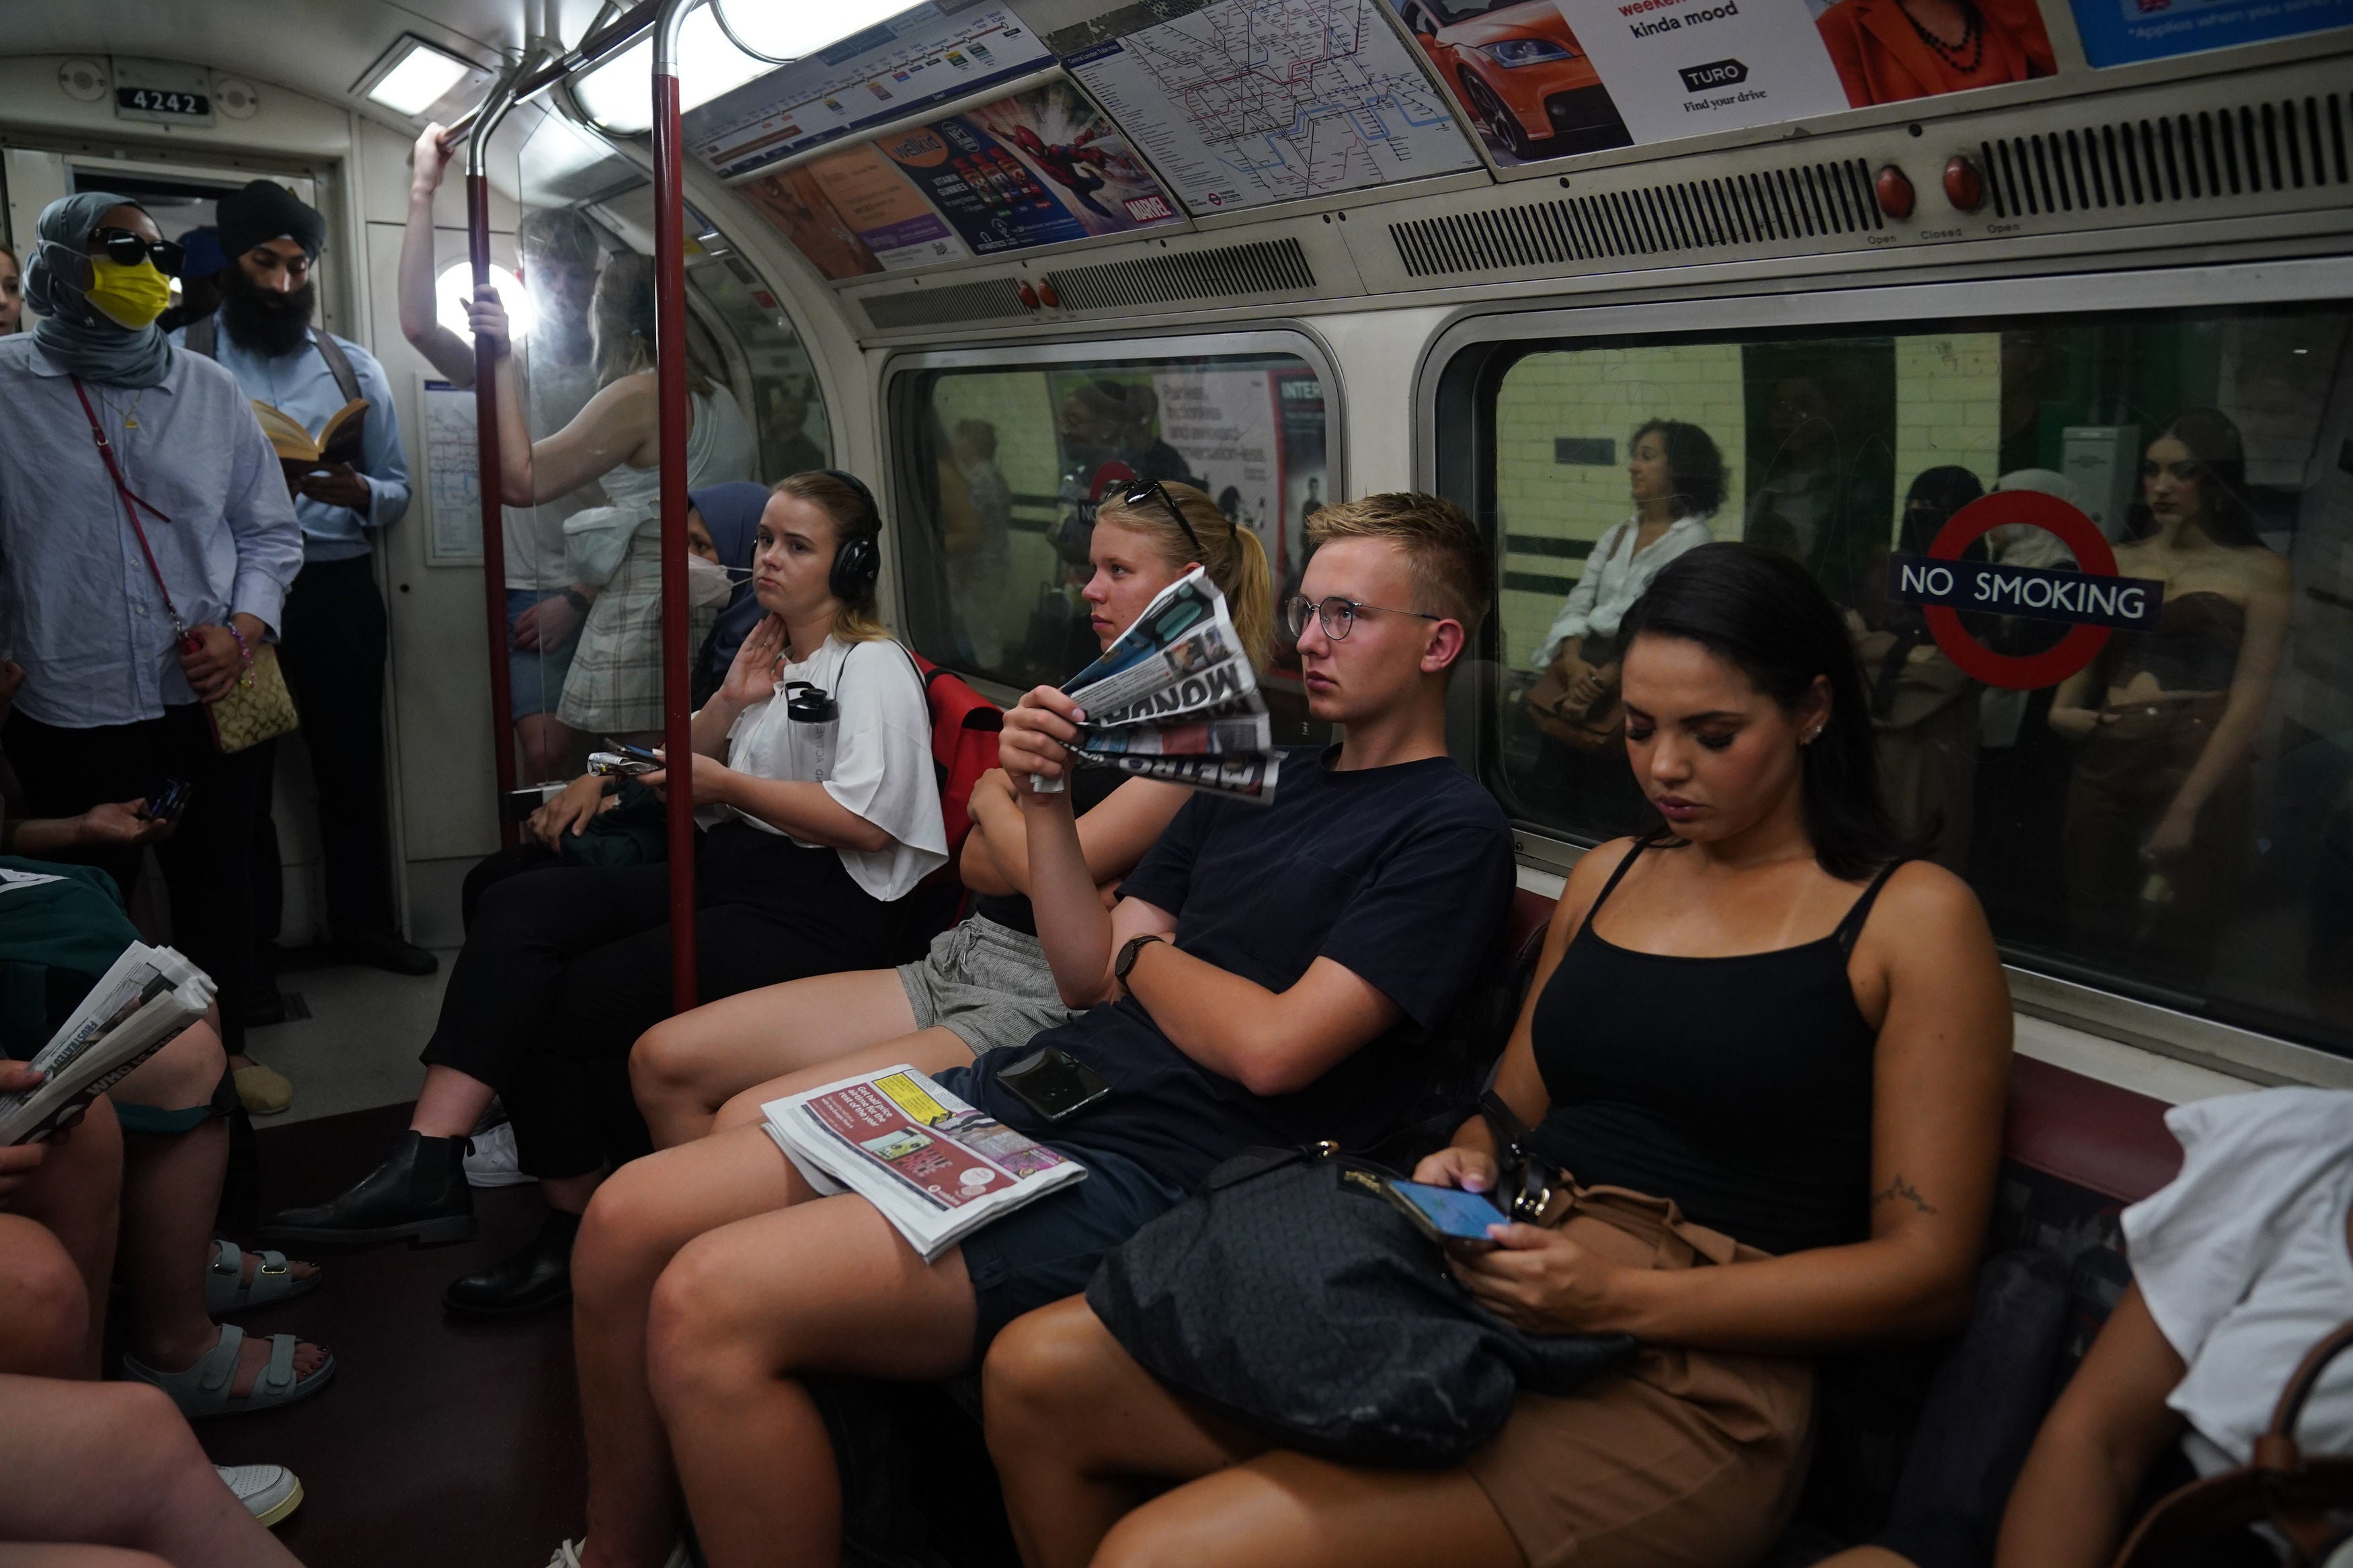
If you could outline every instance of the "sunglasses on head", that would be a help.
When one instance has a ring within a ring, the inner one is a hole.
[[[179,277],[185,259],[185,249],[176,242],[162,240],[149,243],[132,231],[111,227],[94,230],[90,239],[91,252],[124,267],[135,267],[142,260],[152,260],[159,271],[168,277]]]
[[[1208,552],[1198,534],[1181,510],[1157,480],[1138,480],[1124,491],[1121,498],[1123,505],[1132,510],[1138,508],[1147,500],[1156,499],[1178,524],[1198,554],[1206,562]]]

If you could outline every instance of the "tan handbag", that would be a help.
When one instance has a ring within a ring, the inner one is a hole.
[[[205,704],[217,751],[232,754],[296,730],[300,721],[274,647],[266,643],[248,651],[248,668],[227,694]],[[72,381],[83,406],[95,441],[130,521],[184,652],[199,642],[180,617],[140,522],[137,509],[143,507],[164,522],[172,520],[130,490],[79,377]]]
[[[1603,690],[1588,705],[1581,707],[1568,700],[1569,681],[1556,658],[1527,692],[1526,704],[1530,718],[1541,733],[1577,751],[1592,755],[1603,755],[1623,746],[1624,712],[1619,691],[1614,685]]]
[[[2191,1483],[2167,1496],[2142,1520],[2116,1559],[2115,1568],[2168,1568],[2206,1562],[2205,1552],[2218,1539],[2256,1524],[2269,1524],[2288,1545],[2287,1568],[2316,1568],[2353,1536],[2353,1456],[2302,1456],[2293,1433],[2304,1406],[2329,1363],[2353,1344],[2353,1321],[2324,1338],[2307,1353],[2285,1384],[2267,1432],[2255,1442],[2251,1463]]]

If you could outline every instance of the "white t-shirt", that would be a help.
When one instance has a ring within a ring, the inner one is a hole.
[[[2348,1215],[2353,1201],[2353,1092],[2295,1088],[2236,1094],[2175,1107],[2165,1120],[2185,1151],[2184,1168],[2171,1184],[2121,1215],[2134,1277],[2160,1331],[2189,1369],[2167,1403],[2189,1422],[2183,1449],[2202,1476],[2248,1462],[2290,1374],[2313,1345],[2353,1314],[2353,1252],[2348,1252]],[[2353,1451],[2353,1352],[2329,1367],[2304,1410],[2298,1438],[2306,1452]]]
[[[840,847],[837,852],[853,880],[877,900],[892,902],[947,859],[944,828],[932,754],[928,708],[915,667],[903,649],[887,638],[851,644],[833,636],[803,662],[781,667],[774,695],[745,707],[729,733],[729,767],[769,780],[818,782],[840,805],[892,835],[893,843],[878,852]],[[788,684],[804,681],[833,696],[839,715],[827,724],[792,721],[787,712]],[[753,826],[781,835],[780,828],[739,812]]]

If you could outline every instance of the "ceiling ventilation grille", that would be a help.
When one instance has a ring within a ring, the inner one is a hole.
[[[1299,242],[1289,238],[1053,271],[1049,277],[1063,309],[1074,310],[1108,310],[1208,299],[1312,290],[1317,286],[1314,272]]]
[[[1016,279],[1002,278],[972,283],[866,296],[860,301],[874,328],[881,331],[942,325],[1020,316],[1029,313],[1019,299]]]
[[[2345,97],[2332,94],[2233,106],[1994,141],[1980,146],[1996,215],[2011,217],[2159,205],[2353,184],[2348,174]]]
[[[1864,161],[1856,159],[1593,195],[1394,224],[1389,229],[1409,276],[1418,278],[1503,268],[1547,267],[1730,246],[1751,246],[1880,230],[1883,226]]]

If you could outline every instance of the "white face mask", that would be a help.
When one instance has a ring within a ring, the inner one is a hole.
[[[700,607],[714,607],[724,605],[732,595],[734,584],[733,576],[727,568],[691,552],[687,558],[688,577],[688,596],[691,605]]]

